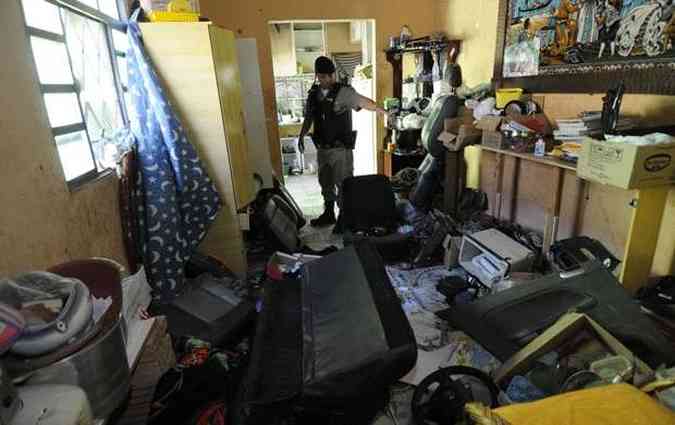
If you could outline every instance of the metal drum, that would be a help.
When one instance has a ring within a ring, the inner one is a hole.
[[[6,366],[12,376],[27,378],[26,384],[58,384],[79,386],[85,391],[91,405],[93,415],[97,418],[105,418],[121,405],[128,395],[130,386],[130,374],[123,334],[123,322],[121,318],[122,294],[120,273],[123,269],[118,264],[101,258],[69,262],[50,268],[49,271],[60,275],[79,279],[87,285],[93,295],[99,298],[112,297],[113,303],[88,335],[52,353],[40,357],[24,358],[10,357],[6,359]]]
[[[39,384],[61,384],[79,386],[85,391],[91,405],[93,414],[97,418],[104,418],[110,414],[123,403],[128,394],[130,386],[130,376],[122,330],[122,321],[118,320],[112,328],[108,329],[86,346],[76,353],[49,366],[33,372],[26,384],[30,385]]]
[[[2,365],[0,363],[0,425],[9,424],[20,406],[20,402],[17,395],[17,392],[9,376]]]

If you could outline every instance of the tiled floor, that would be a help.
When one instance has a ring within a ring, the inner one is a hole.
[[[297,176],[285,176],[285,183],[286,187],[307,217],[315,217],[320,215],[323,211],[323,200],[321,195],[321,191],[316,174],[305,174]]]
[[[299,176],[286,176],[285,181],[286,187],[300,207],[308,221],[319,216],[323,211],[323,201],[320,188],[316,174],[304,174]],[[300,236],[303,242],[311,248],[315,250],[321,250],[329,246],[336,246],[341,248],[343,244],[341,236],[332,234],[332,226],[321,228],[314,228],[307,224],[300,232]]]

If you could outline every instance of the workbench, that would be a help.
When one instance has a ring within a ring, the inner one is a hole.
[[[504,156],[509,156],[515,159],[514,172],[509,183],[513,185],[510,202],[512,209],[512,218],[515,213],[517,197],[528,199],[539,204],[545,211],[545,226],[543,234],[543,252],[548,253],[552,244],[557,238],[560,216],[561,204],[565,170],[570,170],[576,172],[576,164],[549,157],[539,157],[529,153],[519,153],[509,150],[487,147],[481,149],[496,153],[497,162],[496,175],[497,186],[494,201],[496,218],[501,219],[504,199]],[[531,163],[527,170],[538,184],[534,188],[535,190],[521,193],[518,189],[519,174],[524,171],[522,165],[523,161]],[[574,215],[573,236],[577,236],[581,201],[575,208]],[[584,180],[576,178],[579,192],[583,193]]]
[[[542,209],[544,214],[543,237],[543,250],[546,254],[554,242],[559,238],[562,216],[564,223],[564,238],[582,235],[593,237],[601,241],[623,261],[619,279],[626,288],[633,292],[648,282],[662,220],[654,220],[654,211],[663,211],[670,186],[664,186],[635,190],[627,190],[606,186],[577,177],[575,164],[549,157],[538,157],[532,154],[481,146],[481,189],[488,194],[491,214],[497,218],[517,223],[528,228],[536,228],[531,222],[539,218],[540,212],[521,211],[535,205]],[[592,198],[602,203],[594,205]],[[486,155],[494,155],[494,162]]]

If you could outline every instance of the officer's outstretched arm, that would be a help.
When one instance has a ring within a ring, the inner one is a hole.
[[[384,114],[387,112],[374,101],[364,96],[359,95],[358,103],[360,108]]]

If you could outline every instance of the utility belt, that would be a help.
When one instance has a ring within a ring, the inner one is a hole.
[[[318,149],[327,149],[344,148],[353,150],[355,147],[356,139],[357,135],[357,131],[352,131],[350,140],[345,141],[341,140],[336,140],[330,143],[325,143],[320,141],[313,137],[314,143]]]

